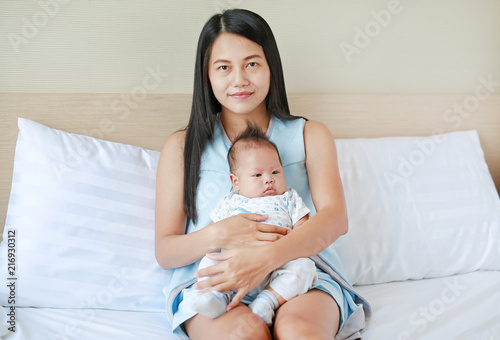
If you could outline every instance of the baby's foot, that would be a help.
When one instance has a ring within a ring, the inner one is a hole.
[[[229,295],[226,293],[222,293],[217,291],[213,291],[197,296],[191,303],[191,308],[195,311],[201,314],[211,318],[216,318],[226,312],[226,308],[229,302]]]
[[[261,292],[249,306],[253,313],[259,316],[269,326],[271,326],[274,316],[274,311],[280,306],[277,299],[272,292],[266,289]]]
[[[274,311],[271,305],[265,302],[255,299],[249,306],[253,313],[257,315],[269,326],[271,326],[274,316]]]

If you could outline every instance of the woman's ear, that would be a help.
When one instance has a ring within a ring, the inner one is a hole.
[[[239,191],[239,180],[237,176],[231,173],[230,175],[230,179],[234,190],[237,191]]]

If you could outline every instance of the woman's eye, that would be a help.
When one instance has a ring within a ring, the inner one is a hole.
[[[228,69],[228,66],[224,65],[223,65],[219,67],[219,69],[224,71]]]
[[[256,62],[251,62],[247,65],[250,67],[254,67],[258,65],[258,63]]]

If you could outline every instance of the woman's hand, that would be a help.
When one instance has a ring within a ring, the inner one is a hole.
[[[281,238],[292,231],[288,228],[262,223],[269,216],[252,213],[248,214],[240,214],[220,221],[211,225],[218,242],[217,249],[227,249],[223,252],[206,254],[207,257],[213,260],[222,262],[216,265],[202,269],[196,272],[195,277],[211,277],[197,283],[194,288],[207,292],[216,290],[221,291],[237,290],[236,294],[227,307],[228,311],[237,305],[247,293],[265,279],[266,275],[279,266],[274,267],[270,257],[270,248],[265,246]]]
[[[258,246],[273,242],[288,234],[291,230],[284,227],[262,223],[269,216],[252,213],[248,214],[241,214],[227,218],[211,225],[212,230],[214,233],[214,239],[216,243],[213,249],[224,249],[228,250],[237,248]]]
[[[239,248],[219,253],[213,253],[205,255],[210,259],[221,262],[213,266],[198,270],[195,274],[195,277],[209,277],[195,284],[194,288],[198,289],[202,292],[218,291],[222,292],[232,290],[238,291],[227,307],[227,311],[237,306],[243,297],[252,289],[265,279],[270,272],[279,267],[282,263],[274,263],[277,257],[272,255],[272,249],[267,246]]]

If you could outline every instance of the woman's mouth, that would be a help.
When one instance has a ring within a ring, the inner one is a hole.
[[[245,99],[252,95],[252,92],[244,91],[240,92],[239,92],[232,94],[230,94],[230,97],[237,99]]]

